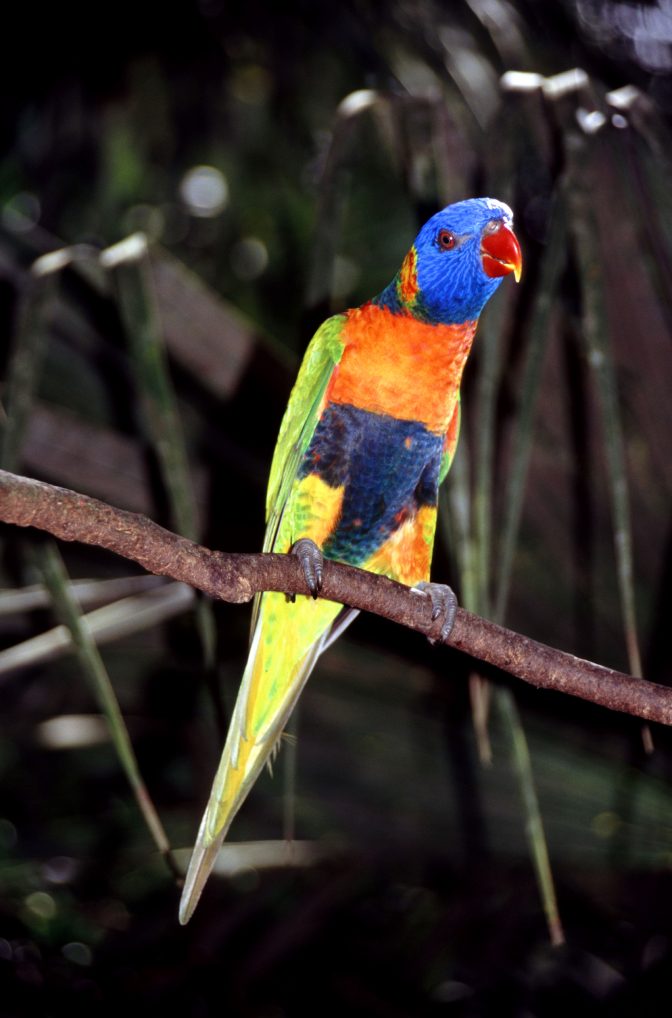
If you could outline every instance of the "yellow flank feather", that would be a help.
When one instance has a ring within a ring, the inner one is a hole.
[[[409,517],[371,557],[364,563],[363,568],[371,572],[390,576],[399,582],[412,586],[429,579],[432,553],[437,515],[436,507],[422,506],[415,515]]]
[[[292,519],[296,535],[311,539],[321,548],[333,531],[341,511],[344,493],[344,487],[333,488],[316,474],[310,474],[297,483],[293,499]]]

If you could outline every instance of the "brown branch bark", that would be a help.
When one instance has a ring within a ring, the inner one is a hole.
[[[294,556],[274,554],[232,554],[209,550],[162,528],[144,516],[114,508],[95,499],[0,470],[0,522],[41,529],[62,540],[98,545],[138,563],[150,572],[185,582],[214,598],[235,603],[249,601],[256,592],[268,590],[302,594],[308,592],[301,568]],[[574,695],[602,706],[668,725],[672,724],[672,689],[586,661],[532,640],[458,608],[455,625],[447,643],[480,660],[497,667],[533,685]],[[374,613],[435,639],[441,622],[432,623],[429,601],[392,580],[348,566],[326,561],[322,597]]]

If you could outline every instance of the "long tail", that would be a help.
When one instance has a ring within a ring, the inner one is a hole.
[[[222,755],[191,858],[180,903],[179,921],[186,925],[194,911],[232,820],[255,782],[281,734],[304,686],[321,652],[357,614],[331,602],[298,597],[295,604],[288,604],[283,594],[270,593],[263,595],[247,662]]]

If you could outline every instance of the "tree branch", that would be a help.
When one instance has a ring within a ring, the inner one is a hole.
[[[234,603],[248,602],[256,592],[269,591],[303,594],[308,593],[300,563],[294,556],[275,554],[231,554],[209,550],[164,529],[143,516],[118,509],[78,493],[0,470],[0,522],[41,529],[60,539],[99,546],[140,564],[147,571],[182,581],[212,597]],[[549,647],[458,608],[455,625],[447,643],[477,659],[497,667],[537,687],[561,691],[612,709],[668,725],[672,724],[672,689],[624,674]],[[325,560],[322,597],[373,613],[436,639],[441,622],[432,622],[430,601],[391,579]]]

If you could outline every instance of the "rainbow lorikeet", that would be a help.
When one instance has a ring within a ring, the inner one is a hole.
[[[508,205],[483,197],[456,203],[437,213],[423,226],[395,278],[377,297],[361,306],[330,318],[319,328],[309,345],[283,420],[271,467],[266,504],[267,527],[263,551],[294,552],[300,557],[310,590],[316,598],[320,588],[322,557],[355,565],[415,587],[431,597],[434,616],[444,615],[442,636],[449,634],[457,604],[450,588],[428,582],[436,522],[438,489],[450,466],[458,438],[460,415],[459,384],[482,308],[509,272],[519,279],[522,260]],[[186,877],[179,921],[189,920],[231,821],[276,745],[317,658],[354,618],[356,611],[329,601],[300,596],[292,603],[283,594],[270,592],[256,598],[250,651],[220,763]]]

